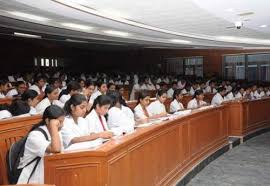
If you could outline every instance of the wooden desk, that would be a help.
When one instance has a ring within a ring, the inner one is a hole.
[[[58,186],[98,186],[138,186],[161,185],[172,185],[195,165],[200,161],[227,144],[228,128],[227,121],[224,114],[225,106],[219,107],[192,113],[193,114],[180,118],[164,122],[161,124],[155,125],[145,128],[138,128],[135,133],[125,136],[121,138],[112,140],[95,150],[91,150],[79,152],[55,154],[45,157],[45,184],[54,184]]]
[[[6,104],[10,105],[12,102],[13,98],[1,98],[0,100],[0,104]]]
[[[32,127],[33,125],[38,123],[41,119],[41,115],[35,115],[37,116],[22,117],[14,119],[9,119],[1,120],[0,123],[0,185],[4,184],[8,184],[6,168],[6,154],[12,143],[13,143],[25,136]]]
[[[241,100],[225,104],[227,108],[228,115],[229,115],[228,119],[229,125],[229,136],[244,136],[250,133],[252,133],[259,129],[264,128],[270,127],[270,98],[262,98],[264,99],[246,101],[248,100]]]

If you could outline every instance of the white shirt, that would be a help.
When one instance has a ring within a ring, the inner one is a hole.
[[[214,87],[212,92],[211,90],[211,87],[209,86],[207,86],[205,90],[206,93],[217,93],[217,91]]]
[[[236,99],[242,98],[243,96],[239,91],[235,96]]]
[[[39,131],[34,131],[30,132],[25,144],[25,148],[24,155],[20,162],[19,168],[23,167],[32,160],[38,156],[42,158],[37,166],[35,171],[30,179],[29,183],[32,184],[44,184],[44,155],[45,157],[47,147],[50,145],[51,137],[49,132],[46,126],[42,126],[39,128],[41,128],[47,133],[49,141],[47,141],[44,135]],[[26,184],[32,171],[34,167],[36,162],[33,162],[33,163],[24,168],[22,171],[17,184]],[[60,139],[62,139],[60,132],[59,131]]]
[[[95,99],[99,96],[103,94],[98,90],[92,94],[89,100],[89,103],[93,104]]]
[[[104,132],[104,130],[102,126],[102,124],[97,113],[96,112],[94,108],[86,117],[85,119],[87,120],[88,130],[91,133],[97,133]],[[103,124],[104,127],[107,132],[109,130],[106,120],[104,116],[101,116],[101,117]]]
[[[56,105],[62,108],[64,107],[64,104],[58,100],[54,100],[52,104],[51,103],[49,99],[48,98],[44,98],[43,100],[39,102],[35,108],[37,113],[43,113],[47,107],[53,104],[54,105]]]
[[[182,103],[177,101],[175,98],[170,104],[170,112],[176,112],[176,111],[184,109],[184,107]]]
[[[134,109],[135,114],[133,115],[135,115],[135,119],[138,120],[142,119],[146,119],[148,117],[144,114],[146,113],[144,112],[142,107],[141,104],[138,104]],[[151,116],[151,112],[150,114],[149,110],[147,106],[146,109],[148,113],[149,116]]]
[[[141,90],[141,88],[139,84],[134,84],[134,85],[131,92],[130,96],[130,100],[135,100],[135,93]]]
[[[167,96],[168,98],[172,98],[174,93],[174,92],[173,88],[170,88],[167,92]]]
[[[71,140],[76,137],[80,137],[90,135],[90,132],[88,126],[87,120],[81,117],[78,118],[77,125],[71,116],[66,116],[68,117],[65,117],[63,129],[62,127],[61,131],[61,135],[62,133],[64,147],[67,148],[70,144]]]
[[[224,101],[228,101],[236,99],[235,98],[232,92],[231,92],[225,96]]]
[[[270,96],[270,92],[269,89],[266,93],[267,96]]]
[[[65,96],[65,94],[61,96],[60,101],[63,105],[64,104],[71,98],[71,95],[70,94],[66,94]]]
[[[30,90],[35,90],[38,94],[39,96],[41,93],[40,88],[36,85],[35,84],[29,87]]]
[[[135,118],[134,114],[130,108],[122,105],[121,108],[121,109],[125,114],[126,116],[133,120],[135,120]]]
[[[158,100],[157,100],[153,102],[147,107],[149,112],[152,114],[150,115],[155,115],[163,113],[166,113],[166,108],[164,104],[163,104]]]
[[[204,101],[199,101],[199,106],[196,99],[196,98],[194,98],[188,102],[187,109],[195,109],[200,107],[201,106],[206,104],[206,102]]]
[[[121,109],[116,107],[113,107],[109,109],[108,114],[108,127],[112,130],[114,134],[119,135],[123,134],[123,132],[128,133],[134,131],[135,120],[130,118],[130,117],[125,114]]]
[[[0,98],[5,98],[6,96],[4,94],[0,92]]]
[[[220,105],[224,100],[224,99],[221,95],[220,93],[216,93],[212,99],[211,104],[212,105]]]
[[[0,113],[0,119],[3,119],[12,117],[12,114],[7,110],[1,110]]]
[[[9,91],[8,92],[6,95],[8,97],[12,97],[18,95],[18,91],[16,89],[12,89]]]

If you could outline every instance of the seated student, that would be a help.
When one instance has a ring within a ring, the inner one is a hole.
[[[235,99],[240,99],[244,97],[245,90],[243,89],[245,88],[236,88],[234,92],[233,90]]]
[[[105,95],[107,91],[108,90],[107,85],[104,81],[99,81],[96,83],[97,89],[97,91],[92,94],[89,100],[89,104],[91,104],[91,106],[92,106],[96,98],[101,95]]]
[[[65,104],[67,100],[68,101],[69,100],[71,96],[80,92],[81,91],[81,87],[79,83],[75,81],[72,81],[68,83],[66,91],[62,96],[60,93],[60,99],[59,99],[62,104]]]
[[[270,96],[270,91],[269,87],[265,87],[264,89],[266,96]]]
[[[232,90],[226,93],[224,97],[224,101],[230,101],[235,99],[234,92],[235,92],[235,88],[232,89]]]
[[[261,98],[266,96],[265,91],[264,93],[264,88],[263,87],[259,87],[256,94],[254,96],[257,98]]]
[[[11,105],[10,105],[8,110],[10,113],[12,117],[19,116],[28,116],[32,115],[30,113],[31,108],[30,107],[27,103],[27,102],[20,100],[14,100]],[[34,114],[36,113],[31,113]]]
[[[110,137],[110,133],[108,132],[104,132],[94,133],[94,131],[90,131],[89,127],[88,122],[84,117],[86,113],[87,109],[87,102],[86,97],[80,94],[75,94],[71,96],[71,97],[66,103],[64,109],[66,113],[66,116],[64,122],[64,126],[61,130],[61,134],[62,132],[64,146],[65,148],[72,144],[82,142],[94,140],[98,138],[106,138]]]
[[[260,95],[258,94],[257,85],[253,85],[251,89],[250,95],[252,99],[255,99],[260,98]]]
[[[172,82],[172,86],[167,92],[167,94],[168,98],[172,98],[175,90],[177,89],[177,82]]]
[[[29,115],[30,114],[32,115],[37,114],[37,112],[35,108],[38,103],[39,103],[38,94],[35,90],[28,90],[24,92],[21,97],[21,100],[27,103],[30,107]]]
[[[217,105],[215,106],[220,105],[222,105],[220,104],[224,101],[224,97],[226,93],[226,89],[224,87],[220,87],[219,86],[218,91],[214,96],[212,99],[211,104],[212,105]]]
[[[6,95],[8,97],[21,97],[21,96],[25,91],[27,89],[26,84],[24,81],[18,81],[16,84],[16,88],[9,90]]]
[[[157,100],[151,103],[150,104],[147,108],[147,109],[152,116],[154,116],[158,115],[159,117],[164,116],[166,116],[167,115],[166,108],[164,104],[167,98],[167,91],[165,90],[158,90],[157,95]]]
[[[253,94],[251,94],[252,90],[251,92],[251,88],[247,87],[249,88],[246,88],[243,98],[246,99],[250,100],[254,99]]]
[[[83,79],[79,79],[79,81],[78,81],[80,85],[82,91],[85,87],[85,80]]]
[[[207,104],[204,100],[203,102],[204,97],[204,94],[202,90],[196,90],[194,94],[193,99],[188,102],[187,109],[194,109],[202,107],[202,106],[206,106]]]
[[[9,108],[10,108],[8,104],[1,104],[0,107],[0,119],[4,119],[12,117],[12,115],[9,110]]]
[[[58,100],[59,91],[58,93],[58,88],[53,87],[52,85],[48,85],[45,90],[45,95],[44,99],[39,102],[36,107],[35,106],[37,112],[39,113],[43,113],[48,106],[53,105],[51,104],[57,105],[62,108],[65,106]]]
[[[88,102],[91,96],[94,92],[95,88],[95,84],[90,80],[86,80],[85,83],[85,87],[82,92],[82,93],[86,98]]]
[[[121,98],[122,100],[120,93],[116,91],[109,91],[107,95],[110,97],[112,102],[111,107],[108,112],[108,119],[107,124],[108,122],[108,127],[115,133],[113,134],[120,135],[126,133],[128,133],[134,131],[134,127],[135,123],[134,116],[132,112],[129,108],[122,105],[121,102]]]
[[[136,92],[140,92],[142,89],[143,91],[142,86],[144,82],[140,79],[141,80],[137,80],[140,82],[134,84],[130,95],[130,100],[135,100],[135,96]]]
[[[92,133],[99,134],[97,133],[102,133],[103,138],[111,138],[113,135],[113,133],[109,131],[105,117],[109,109],[111,104],[111,100],[108,96],[104,95],[99,95],[95,100],[93,105],[91,109],[92,109],[90,113],[86,116],[86,119],[88,123],[89,131]]]
[[[108,86],[108,90],[111,91],[115,91],[116,89],[116,85],[113,83],[109,83]]]
[[[63,148],[60,131],[63,125],[64,115],[64,111],[59,107],[54,105],[50,105],[52,106],[47,107],[43,114],[42,121],[38,124],[33,127],[30,132],[28,136],[25,144],[25,148],[23,157],[20,161],[19,167],[17,168],[22,168],[22,171],[19,177],[17,184],[44,184],[44,155],[52,153],[59,153]],[[26,165],[31,161],[37,157],[41,157],[41,160],[39,162],[35,161],[27,166]],[[42,132],[35,130],[39,128],[44,131],[47,135],[49,140],[48,141]],[[31,173],[34,168],[37,162],[38,164],[31,177]]]
[[[5,98],[6,96],[6,94],[9,88],[9,82],[6,80],[0,80],[0,98]]]
[[[37,76],[34,80],[34,84],[28,88],[31,90],[35,90],[38,94],[39,95],[43,95],[46,87],[45,86],[46,81],[45,77],[41,76]]]
[[[53,86],[54,88],[58,89],[59,95],[62,90],[62,83],[60,79],[56,78],[52,78],[51,80],[50,78],[49,84]]]
[[[123,95],[124,95],[124,91],[125,91],[124,87],[120,85],[119,84],[116,88],[116,89],[120,94],[122,98],[122,101],[126,102],[126,101]],[[125,104],[126,106],[126,103]]]
[[[137,106],[134,108],[135,120],[143,120],[151,118],[151,114],[149,113],[148,108],[147,108],[150,103],[150,96],[148,92],[146,91],[140,91],[138,95],[138,97]]]
[[[173,96],[173,100],[170,104],[170,111],[171,113],[179,111],[184,109],[184,107],[182,103],[181,102],[181,101],[183,97],[182,92],[181,94],[181,89],[176,89],[174,92]]]
[[[217,91],[215,87],[216,87],[216,85],[214,81],[210,81],[208,86],[206,87],[205,92],[208,93],[215,93],[213,94],[217,93]]]

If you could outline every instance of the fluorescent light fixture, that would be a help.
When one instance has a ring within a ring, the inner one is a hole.
[[[107,30],[103,32],[110,35],[125,37],[129,36],[130,34],[126,32],[117,31],[113,30]]]
[[[172,39],[169,41],[176,43],[188,44],[192,42],[190,41],[177,39]]]
[[[220,40],[227,42],[233,42],[242,43],[257,44],[265,44],[269,45],[270,44],[270,40],[259,39],[253,38],[238,37],[230,36],[218,36],[216,37],[219,41]]]
[[[82,30],[91,30],[92,28],[92,27],[84,25],[72,23],[62,23],[60,24],[66,27],[77,29]]]
[[[20,37],[34,38],[41,38],[41,36],[37,35],[28,34],[16,32],[14,32],[14,35]]]
[[[263,24],[265,25],[260,25],[261,28],[265,28],[269,25],[267,25]]]
[[[70,42],[84,43],[89,43],[87,41],[79,40],[69,39],[64,40]]]
[[[30,19],[32,20],[45,22],[50,20],[50,19],[43,17],[31,14],[20,12],[15,11],[11,11],[7,13],[9,13],[9,14],[19,17]]]

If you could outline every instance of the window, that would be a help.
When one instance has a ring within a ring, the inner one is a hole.
[[[167,73],[171,73],[179,75],[187,75],[192,76],[203,77],[203,57],[180,57],[178,58],[167,58],[166,61],[167,69]]]
[[[252,54],[232,55],[224,56],[223,67],[223,76],[228,79],[245,79],[249,81],[270,81],[270,54],[260,53],[258,54]]]
[[[34,66],[47,67],[63,67],[64,65],[64,60],[62,59],[51,58],[35,57],[34,60]]]

